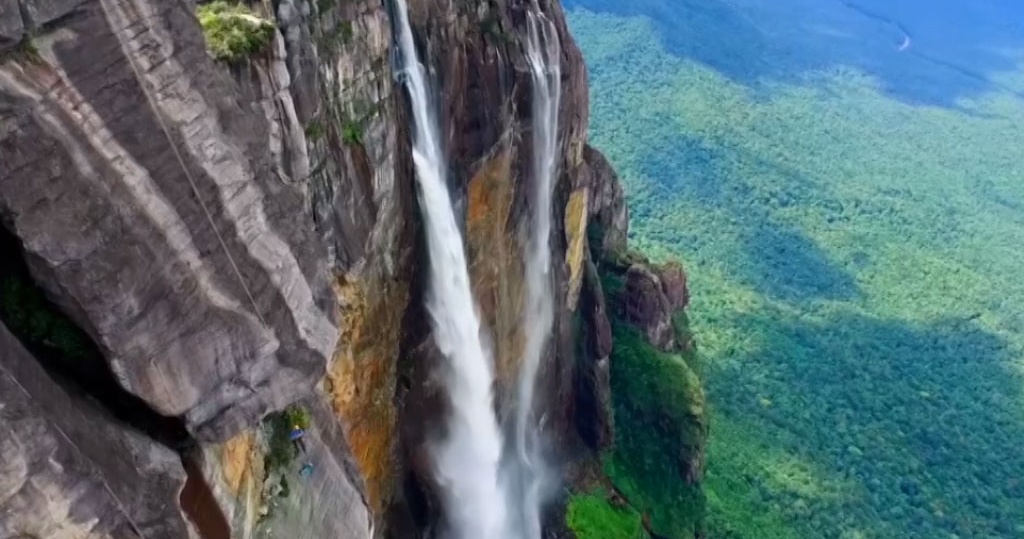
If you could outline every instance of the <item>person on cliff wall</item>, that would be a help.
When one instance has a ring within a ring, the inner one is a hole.
[[[298,450],[303,454],[307,453],[306,452],[306,447],[304,441],[305,431],[298,425],[293,425],[290,435],[290,439]]]
[[[290,433],[290,438],[300,452],[305,455],[307,452],[304,440],[305,432],[299,425],[293,425],[292,429]],[[298,474],[306,479],[311,476],[315,467],[312,462],[306,461],[300,468]]]

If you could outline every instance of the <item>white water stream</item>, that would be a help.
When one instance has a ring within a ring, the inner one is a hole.
[[[551,272],[550,238],[552,227],[552,198],[558,171],[558,118],[561,92],[560,45],[554,25],[538,9],[528,14],[526,53],[533,84],[532,109],[533,165],[534,188],[531,199],[533,213],[532,231],[527,251],[525,268],[526,286],[526,304],[523,317],[526,339],[518,383],[515,429],[515,446],[518,458],[517,479],[521,493],[518,534],[523,539],[539,539],[541,534],[540,511],[548,475],[538,438],[540,430],[533,417],[535,388],[541,361],[553,328],[555,300]]]
[[[430,262],[427,302],[436,343],[446,360],[445,381],[451,407],[447,437],[434,452],[437,479],[444,491],[445,505],[452,535],[457,539],[501,539],[507,536],[508,501],[499,483],[499,468],[503,441],[493,408],[493,359],[481,339],[478,309],[472,294],[461,234],[457,226],[447,185],[447,166],[435,113],[435,104],[427,80],[426,70],[418,59],[405,0],[395,0],[398,38],[404,82],[409,94],[414,116],[413,154]]]

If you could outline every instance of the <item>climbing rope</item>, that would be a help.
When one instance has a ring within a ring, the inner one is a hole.
[[[120,499],[113,491],[107,482],[105,477],[91,457],[86,453],[49,417],[44,415],[46,422],[52,426],[70,446],[76,450],[79,455],[91,465],[93,474],[110,496],[126,520],[128,524],[141,539],[147,539],[145,534],[143,534],[139,526],[133,520],[130,513]],[[7,376],[30,401],[36,400],[18,380],[9,372],[4,372]],[[20,445],[20,440],[17,439],[14,441]]]
[[[119,31],[112,28],[112,32],[117,39],[125,55],[137,81],[159,125],[187,179],[192,191],[203,211],[222,249],[229,261],[237,278],[253,308],[256,315],[264,326],[269,327],[256,303],[253,295],[246,283],[233,256],[230,252],[223,237],[215,224],[212,214],[200,195],[195,179],[185,162],[156,103],[145,83],[140,70],[133,57],[132,52]],[[108,21],[113,22],[113,18],[107,4],[109,0],[100,0],[100,4]]]

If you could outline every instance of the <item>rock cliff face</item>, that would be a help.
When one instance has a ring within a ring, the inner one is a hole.
[[[185,482],[185,472],[175,452],[123,426],[97,405],[54,380],[12,334],[0,323],[0,512],[0,537],[95,538],[145,537],[170,539],[194,537],[184,515],[174,502]]]
[[[182,416],[201,439],[220,440],[272,409],[281,407],[319,380],[337,340],[326,253],[312,229],[294,218],[305,211],[303,186],[278,173],[270,159],[271,131],[256,102],[244,100],[228,73],[207,59],[202,35],[186,3],[104,1],[22,3],[35,30],[54,28],[30,39],[34,54],[13,55],[0,69],[4,129],[0,165],[0,213],[23,244],[35,276],[72,318],[96,339],[122,385],[164,415]]]
[[[406,95],[394,77],[390,2],[376,0],[267,0],[246,2],[254,17],[273,22],[276,32],[256,53],[228,62],[210,58],[192,0],[0,0],[0,222],[18,244],[1,255],[20,257],[49,300],[91,338],[119,386],[160,416],[181,420],[189,435],[176,452],[122,424],[119,428],[161,464],[136,463],[141,485],[158,473],[167,493],[146,491],[165,504],[167,530],[183,509],[199,537],[415,537],[428,533],[437,514],[423,442],[441,425],[443,403],[432,375],[437,359],[423,307],[425,260],[415,196]],[[410,16],[422,55],[434,70],[456,206],[463,220],[474,290],[496,354],[500,416],[508,416],[522,347],[523,261],[529,233],[532,89],[523,47],[528,2],[516,0],[410,0]],[[586,145],[587,105],[586,71],[556,0],[538,0],[537,6],[554,23],[561,43],[562,83],[559,167],[551,242],[557,305],[555,328],[540,376],[546,435],[554,451],[574,457],[582,444],[597,452],[613,443],[610,367],[613,331],[598,269],[601,259],[625,250],[628,215],[619,182],[603,155]],[[677,345],[663,325],[686,301],[685,275],[673,270],[635,280],[642,294],[637,321],[662,348]],[[300,460],[281,437],[293,416],[280,410],[295,403],[307,415],[309,454]],[[125,526],[103,507],[89,507],[106,527]],[[50,511],[54,525],[78,525],[71,515]],[[318,463],[310,478],[296,474],[304,459]],[[0,402],[10,410],[13,388],[2,387]],[[96,481],[82,483],[86,493],[102,493]],[[38,465],[18,474],[47,477]],[[25,400],[21,414],[41,413]]]

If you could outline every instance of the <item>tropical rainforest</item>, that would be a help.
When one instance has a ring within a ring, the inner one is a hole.
[[[1009,0],[629,0],[567,0],[568,19],[588,64],[592,96],[591,138],[622,174],[632,216],[630,242],[656,259],[678,257],[686,264],[694,296],[688,316],[697,341],[711,419],[705,486],[710,539],[1024,538],[1024,173],[1024,6]],[[605,511],[604,538],[636,536],[640,517],[622,509]],[[599,494],[575,500],[569,519],[605,502]]]

